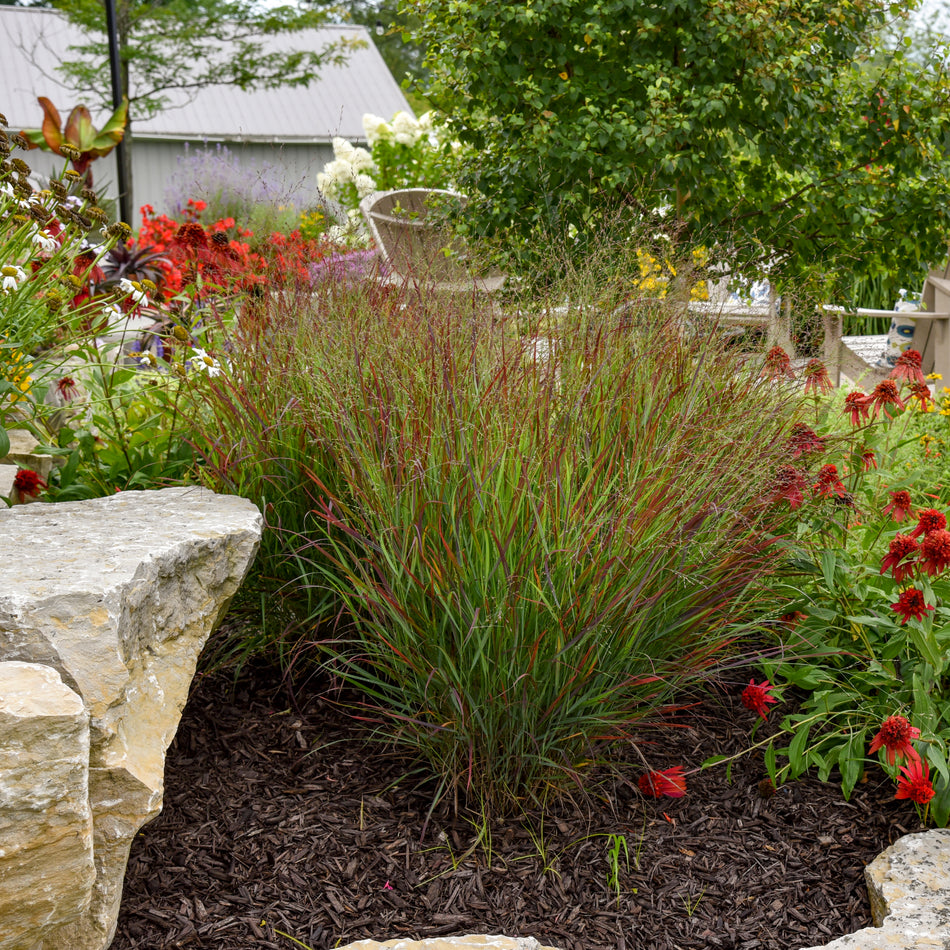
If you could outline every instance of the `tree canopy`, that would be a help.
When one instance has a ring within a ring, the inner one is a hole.
[[[946,59],[937,48],[908,57],[905,45],[881,49],[881,29],[900,9],[884,0],[535,0],[517,4],[486,3],[481,0],[404,0],[404,7],[421,16],[433,78],[430,99],[449,114],[456,134],[472,149],[463,183],[476,199],[469,209],[482,232],[510,235],[588,227],[605,206],[621,206],[644,220],[664,210],[666,225],[683,238],[708,245],[711,233],[734,235],[728,253],[750,264],[767,260],[797,274],[847,262],[853,273],[872,273],[884,263],[942,260],[950,230],[950,159],[950,116]]]

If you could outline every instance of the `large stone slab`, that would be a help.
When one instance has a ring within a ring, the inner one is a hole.
[[[16,507],[0,511],[0,648],[0,659],[50,667],[82,700],[89,718],[88,798],[93,822],[96,877],[88,909],[79,920],[70,920],[30,950],[103,950],[113,937],[130,842],[140,826],[160,811],[165,754],[178,726],[200,650],[248,571],[259,542],[263,520],[253,503],[199,488],[172,488],[159,491],[128,492],[89,501]],[[18,947],[0,932],[0,950]]]
[[[62,682],[60,675],[50,667],[18,662],[0,662],[0,920],[3,946],[29,950],[59,928],[63,922],[79,920],[88,911],[95,877],[92,816],[88,796],[89,720],[81,698]]]
[[[822,948],[813,947],[806,950],[950,950],[950,829],[934,829],[902,837],[867,866],[865,873],[875,927],[866,928],[833,941]]]

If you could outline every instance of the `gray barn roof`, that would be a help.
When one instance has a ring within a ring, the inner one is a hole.
[[[348,53],[344,64],[323,66],[319,79],[307,86],[248,92],[232,86],[217,86],[200,89],[190,103],[184,94],[173,91],[168,95],[176,102],[154,118],[135,120],[135,137],[146,139],[321,143],[337,135],[352,141],[363,140],[362,115],[369,112],[389,118],[399,110],[410,111],[408,103],[363,26],[331,25],[267,38],[268,49],[319,49],[344,37],[363,39],[366,44]],[[81,32],[53,10],[0,6],[0,111],[7,117],[11,130],[40,127],[43,115],[36,96],[49,97],[65,119],[71,108],[82,100],[62,84],[55,67],[69,57],[67,46],[81,41]],[[100,110],[87,100],[97,126],[111,110]],[[107,88],[100,95],[100,101],[112,100]]]

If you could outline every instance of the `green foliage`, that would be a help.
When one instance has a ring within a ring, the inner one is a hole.
[[[243,89],[276,88],[286,85],[307,85],[325,65],[342,61],[352,41],[342,40],[321,50],[266,51],[264,38],[324,25],[327,15],[320,11],[302,11],[289,5],[265,9],[249,0],[170,0],[160,3],[140,3],[133,0],[116,0],[116,15],[124,88],[129,94],[129,120],[152,116],[171,103],[169,92],[222,84],[235,85]],[[56,0],[54,7],[91,34],[91,38],[70,48],[78,56],[59,68],[69,85],[86,96],[102,98],[111,87],[104,5],[98,0]]]
[[[452,119],[452,130],[471,150],[462,189],[479,199],[469,209],[475,229],[510,237],[564,230],[570,223],[582,232],[598,219],[604,203],[622,203],[637,222],[667,207],[666,229],[680,241],[714,230],[723,243],[712,251],[734,264],[772,262],[774,275],[889,272],[944,257],[950,213],[942,199],[949,178],[946,58],[938,54],[910,60],[903,46],[870,63],[876,32],[892,9],[885,0],[856,4],[839,0],[812,0],[808,3],[687,0],[658,4],[644,0],[539,0],[530,4],[487,5],[469,0],[405,0],[402,8],[422,14],[433,74],[432,101]]]
[[[840,398],[818,405],[815,429],[826,440],[824,449],[805,453],[797,464],[809,473],[806,482],[820,484],[815,468],[834,463],[842,475],[842,490],[823,497],[815,490],[806,490],[795,538],[788,545],[791,569],[797,573],[787,589],[786,620],[777,626],[785,657],[763,665],[769,680],[788,683],[808,693],[802,705],[781,723],[789,744],[769,750],[765,760],[774,781],[797,776],[812,768],[823,782],[835,771],[847,798],[868,766],[870,741],[887,717],[901,714],[920,730],[919,753],[937,771],[931,815],[942,826],[950,819],[950,778],[946,763],[950,727],[950,581],[945,566],[929,568],[916,553],[902,564],[911,566],[906,576],[895,580],[893,567],[885,561],[894,537],[911,533],[918,519],[910,514],[905,522],[886,510],[893,491],[910,489],[916,510],[934,507],[944,511],[950,496],[946,488],[930,481],[928,470],[909,465],[920,449],[915,433],[922,414],[914,400],[905,412],[891,405],[892,422],[883,417],[848,430]],[[894,609],[903,590],[918,589],[928,607],[918,616],[906,617]],[[881,765],[895,779],[898,767],[887,763],[882,754]],[[779,767],[775,752],[788,761]],[[868,467],[868,453],[873,453],[874,467]]]

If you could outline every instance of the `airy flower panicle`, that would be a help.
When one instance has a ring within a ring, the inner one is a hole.
[[[891,715],[883,721],[879,730],[873,739],[869,748],[869,756],[873,754],[883,747],[886,751],[888,763],[893,765],[897,757],[906,758],[910,760],[916,760],[920,757],[910,741],[919,737],[920,733],[919,729],[910,725],[909,721],[905,717],[898,715]]]
[[[638,787],[645,796],[654,798],[665,797],[676,798],[683,797],[686,793],[686,781],[682,766],[675,766],[663,770],[647,772],[638,779]]]
[[[742,703],[746,708],[755,712],[762,718],[766,719],[768,715],[768,704],[779,701],[770,693],[773,688],[767,680],[757,685],[753,678],[742,692]]]

